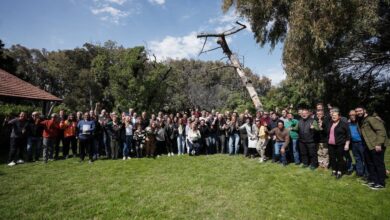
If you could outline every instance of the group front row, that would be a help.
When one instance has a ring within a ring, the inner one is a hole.
[[[202,154],[224,153],[227,148],[229,155],[238,155],[241,147],[245,156],[254,158],[258,155],[261,163],[269,159],[273,162],[277,162],[285,166],[290,162],[315,170],[319,166],[325,168],[331,168],[333,176],[339,179],[345,174],[351,174],[355,169],[356,175],[367,181],[364,183],[372,189],[381,189],[385,187],[386,171],[384,160],[385,148],[390,145],[383,122],[380,118],[368,115],[364,107],[359,107],[349,112],[349,119],[341,116],[337,108],[329,108],[329,114],[325,114],[323,104],[318,104],[314,113],[302,108],[298,112],[299,121],[286,109],[282,111],[280,116],[275,112],[258,112],[252,117],[247,111],[239,116],[236,112],[223,114],[217,112],[193,111],[189,114],[182,112],[175,115],[165,115],[161,112],[148,118],[145,111],[139,117],[131,108],[128,113],[122,113],[121,117],[114,112],[109,114],[104,110],[97,116],[94,111],[84,113],[78,112],[76,116],[72,114],[66,116],[62,109],[59,114],[53,113],[49,119],[42,120],[38,112],[33,112],[30,120],[23,111],[14,119],[5,121],[11,130],[10,139],[9,166],[24,163],[24,153],[27,148],[27,161],[39,161],[43,148],[43,163],[59,158],[60,147],[62,142],[62,152],[63,158],[67,159],[71,148],[73,157],[79,154],[80,161],[84,161],[87,152],[90,164],[104,154],[107,158],[116,159],[122,156],[124,160],[145,157],[158,157],[164,154],[170,156],[187,154],[191,156]],[[355,159],[355,166],[352,165],[351,150]]]

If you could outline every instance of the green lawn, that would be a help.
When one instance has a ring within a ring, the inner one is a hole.
[[[330,173],[323,170],[312,171],[292,165],[285,167],[272,163],[258,164],[257,160],[245,159],[241,156],[214,155],[194,157],[164,157],[156,159],[134,159],[126,161],[119,160],[115,161],[101,160],[92,164],[78,163],[76,159],[71,159],[52,162],[48,164],[36,163],[20,165],[10,168],[3,164],[0,168],[0,219],[6,219],[208,219],[390,219],[390,190],[374,191],[360,184],[354,176],[343,177],[340,181],[330,177]],[[390,153],[386,154],[386,162],[390,161]]]

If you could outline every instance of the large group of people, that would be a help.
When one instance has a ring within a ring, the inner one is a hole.
[[[21,112],[18,117],[13,119],[7,118],[4,122],[10,129],[10,149],[8,166],[42,160],[44,164],[57,159],[79,158],[81,163],[87,155],[90,163],[101,158],[128,160],[132,158],[158,158],[165,154],[169,157],[187,154],[191,156],[215,154],[242,155],[258,160],[260,164],[269,161],[285,166],[292,164],[313,170],[319,167],[330,170],[331,175],[338,179],[355,171],[357,176],[366,182],[363,183],[372,189],[381,189],[385,187],[386,171],[384,160],[384,152],[390,144],[383,121],[377,116],[369,116],[364,107],[358,107],[349,112],[348,118],[341,115],[338,108],[329,106],[327,110],[320,102],[314,110],[298,109],[296,116],[291,109],[284,109],[280,112],[270,111],[257,112],[253,116],[247,111],[240,114],[236,112],[199,111],[198,108],[173,114],[158,113],[149,115],[145,112],[138,114],[132,109],[121,113],[98,110],[67,114],[63,109],[45,118],[37,112],[33,112],[30,119],[25,112]],[[354,165],[350,151],[354,158]]]

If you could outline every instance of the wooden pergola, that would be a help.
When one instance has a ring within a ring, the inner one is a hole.
[[[48,102],[52,102],[54,103],[63,101],[59,98],[21,79],[17,77],[2,69],[0,69],[0,100],[7,102],[13,99],[26,100],[39,101],[43,102],[42,110],[45,115],[47,111]]]

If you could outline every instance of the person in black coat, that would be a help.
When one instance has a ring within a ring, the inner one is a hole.
[[[331,163],[332,173],[338,180],[345,173],[346,167],[346,163],[343,156],[345,151],[349,151],[350,135],[350,131],[348,125],[345,121],[341,120],[340,113],[336,111],[332,113],[332,120],[327,129],[327,136],[329,152],[330,159]]]

